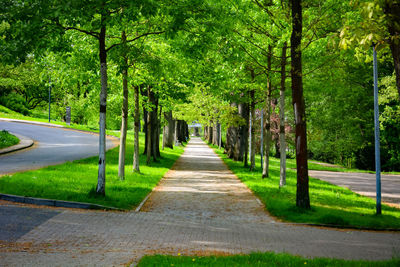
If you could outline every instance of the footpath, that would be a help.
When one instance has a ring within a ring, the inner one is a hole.
[[[4,203],[0,205],[0,243],[0,265],[25,266],[68,266],[72,265],[99,266],[118,266],[137,261],[145,254],[200,255],[225,255],[239,253],[274,251],[309,257],[329,257],[345,259],[361,259],[374,260],[389,259],[400,254],[400,233],[392,232],[368,232],[352,230],[339,230],[295,225],[276,221],[267,214],[263,206],[253,194],[227,168],[217,155],[199,138],[193,138],[188,145],[185,152],[150,195],[139,212],[108,212],[51,208],[38,208]]]

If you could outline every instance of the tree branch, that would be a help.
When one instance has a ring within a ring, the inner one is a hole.
[[[162,34],[166,31],[160,31],[156,32],[148,32],[135,37],[135,38],[128,40],[126,40],[126,44],[127,43],[133,42],[143,37],[151,35],[157,35]],[[113,48],[122,44],[123,43],[116,43],[110,46],[110,47],[106,49],[106,53],[107,52]]]

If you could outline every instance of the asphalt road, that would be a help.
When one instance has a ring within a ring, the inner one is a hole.
[[[376,178],[375,174],[363,173],[345,173],[341,172],[319,171],[311,171],[310,169],[309,174],[310,176],[316,178],[344,187],[346,187],[355,192],[372,198],[376,198]],[[381,175],[381,191],[382,201],[400,206],[400,175]]]
[[[7,154],[0,155],[0,175],[21,171],[40,168],[46,166],[59,164],[65,162],[98,155],[99,149],[99,138],[97,134],[88,133],[64,128],[52,127],[16,122],[12,122],[0,121],[0,130],[5,130],[19,134],[33,139],[35,143],[33,147],[23,150]],[[116,143],[111,141],[114,139],[107,138],[107,149],[115,147]]]

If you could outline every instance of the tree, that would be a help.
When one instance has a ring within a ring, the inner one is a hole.
[[[295,117],[295,135],[296,153],[297,183],[296,206],[307,209],[310,209],[308,168],[307,161],[307,139],[305,111],[305,104],[303,95],[302,68],[302,50],[301,46],[302,34],[302,4],[301,0],[291,0],[292,10],[292,26],[293,28],[291,38],[291,67],[292,89],[292,98]]]
[[[396,83],[399,99],[400,97],[400,23],[400,0],[359,0],[353,2],[353,10],[349,11],[346,21],[341,30],[340,35],[341,39],[340,44],[342,48],[346,49],[349,47],[356,46],[359,53],[364,55],[366,50],[368,52],[371,45],[376,45],[378,49],[383,49],[388,46],[390,49],[392,56],[396,79]]]
[[[285,128],[285,93],[286,71],[286,57],[287,43],[285,42],[282,48],[281,61],[281,75],[280,96],[279,117],[280,123],[279,132],[280,154],[280,182],[279,186],[282,187],[286,185],[286,151]]]

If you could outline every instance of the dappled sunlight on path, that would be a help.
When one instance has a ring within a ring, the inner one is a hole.
[[[141,210],[155,212],[195,216],[205,218],[211,217],[216,218],[234,219],[244,221],[254,220],[261,221],[271,221],[270,217],[266,215],[263,205],[259,201],[245,185],[231,172],[217,155],[199,138],[193,138],[189,143],[184,153],[176,163],[173,168],[163,179],[153,192]]]

